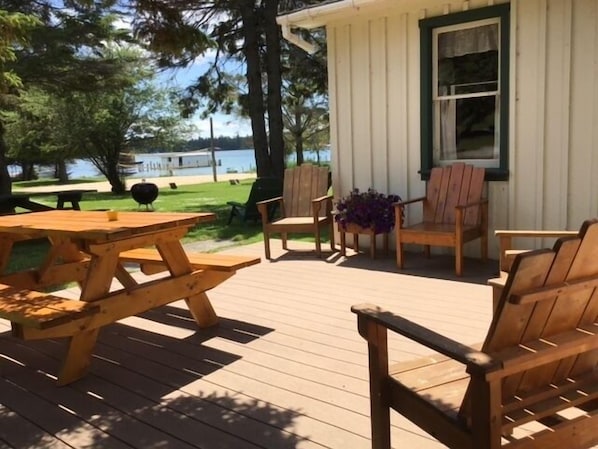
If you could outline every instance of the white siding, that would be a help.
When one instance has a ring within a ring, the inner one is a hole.
[[[489,183],[490,228],[577,229],[583,220],[598,215],[598,0],[516,0],[511,2],[511,64],[509,164],[511,173],[508,181]],[[441,2],[432,0],[416,2],[389,0],[387,9],[376,7],[369,16],[365,7],[355,17],[327,25],[332,122],[331,136],[334,158],[334,191],[337,196],[345,195],[353,188],[366,189],[371,186],[384,193],[397,193],[405,199],[421,195],[425,185],[420,179],[420,88],[419,19],[486,6],[500,1]],[[496,242],[491,238],[490,253],[496,256]],[[472,256],[478,254],[478,244],[470,244]]]

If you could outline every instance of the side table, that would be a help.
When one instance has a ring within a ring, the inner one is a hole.
[[[355,251],[359,251],[359,234],[370,235],[370,257],[374,260],[376,257],[376,236],[382,233],[383,239],[383,247],[385,255],[388,255],[389,248],[388,237],[388,233],[382,232],[375,232],[373,228],[364,228],[356,224],[348,223],[344,229],[339,223],[338,228],[340,235],[340,247],[341,245],[340,253],[342,256],[346,256],[346,234],[349,233],[353,235],[353,247]]]

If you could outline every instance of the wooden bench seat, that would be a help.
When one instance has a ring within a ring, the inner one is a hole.
[[[208,269],[218,271],[234,272],[239,269],[260,263],[260,257],[231,255],[216,253],[187,253],[190,262],[194,269]],[[146,274],[151,274],[163,271],[166,269],[161,256],[157,250],[152,248],[140,248],[127,251],[121,252],[119,257],[121,262],[125,262],[139,264],[142,271]]]
[[[8,285],[0,284],[0,317],[9,320],[13,323],[13,333],[18,334],[16,325],[24,326],[39,329],[46,329],[64,324],[68,322],[98,313],[100,309],[98,305],[82,301],[68,299],[27,289],[16,288]]]

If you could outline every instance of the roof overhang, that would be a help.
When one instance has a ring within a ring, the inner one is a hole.
[[[331,21],[341,19],[352,15],[363,6],[377,2],[378,0],[336,0],[338,1],[327,2],[319,5],[298,10],[278,17],[277,21],[279,25],[284,26],[312,29],[324,26]]]
[[[296,34],[291,33],[292,28],[312,29],[325,26],[331,22],[341,20],[359,14],[364,7],[388,7],[388,0],[337,0],[325,2],[319,5],[298,10],[277,17],[277,23],[281,26],[283,37],[290,42],[310,53],[314,53],[317,49],[314,45],[306,41]],[[401,2],[405,0],[392,0],[395,2]]]

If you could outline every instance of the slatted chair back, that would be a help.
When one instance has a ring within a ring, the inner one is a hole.
[[[284,175],[283,195],[284,203],[284,217],[306,217],[312,215],[312,200],[326,195],[328,188],[328,175],[329,171],[327,167],[321,167],[308,164],[303,164],[297,167],[286,169]],[[320,216],[324,216],[327,212],[323,208],[320,212]]]
[[[426,223],[455,224],[455,206],[460,206],[480,201],[482,197],[484,181],[485,169],[462,163],[456,163],[450,166],[433,168],[427,185],[426,198],[423,207],[423,221]],[[466,209],[464,220],[464,225],[476,225],[480,223],[479,206]]]
[[[503,361],[503,366],[508,367],[510,358],[529,354],[529,368],[506,377],[502,380],[502,407],[513,424],[541,419],[544,412],[547,417],[558,411],[576,405],[576,401],[588,403],[593,393],[595,402],[598,397],[598,351],[596,342],[598,321],[598,258],[595,253],[598,246],[598,220],[585,222],[578,235],[559,239],[552,250],[536,250],[517,256],[498,303],[488,334],[481,350]],[[541,349],[562,350],[562,358],[553,363],[541,364]],[[468,391],[461,409],[461,416],[468,419],[471,411],[472,394]],[[537,408],[530,410],[526,409],[526,403],[536,403],[543,398],[546,409]],[[560,447],[583,447],[568,436]],[[585,421],[577,426],[577,432],[582,433]],[[596,427],[598,417],[594,416],[591,421]],[[584,353],[582,345],[593,350]],[[503,422],[503,431],[510,428]]]

